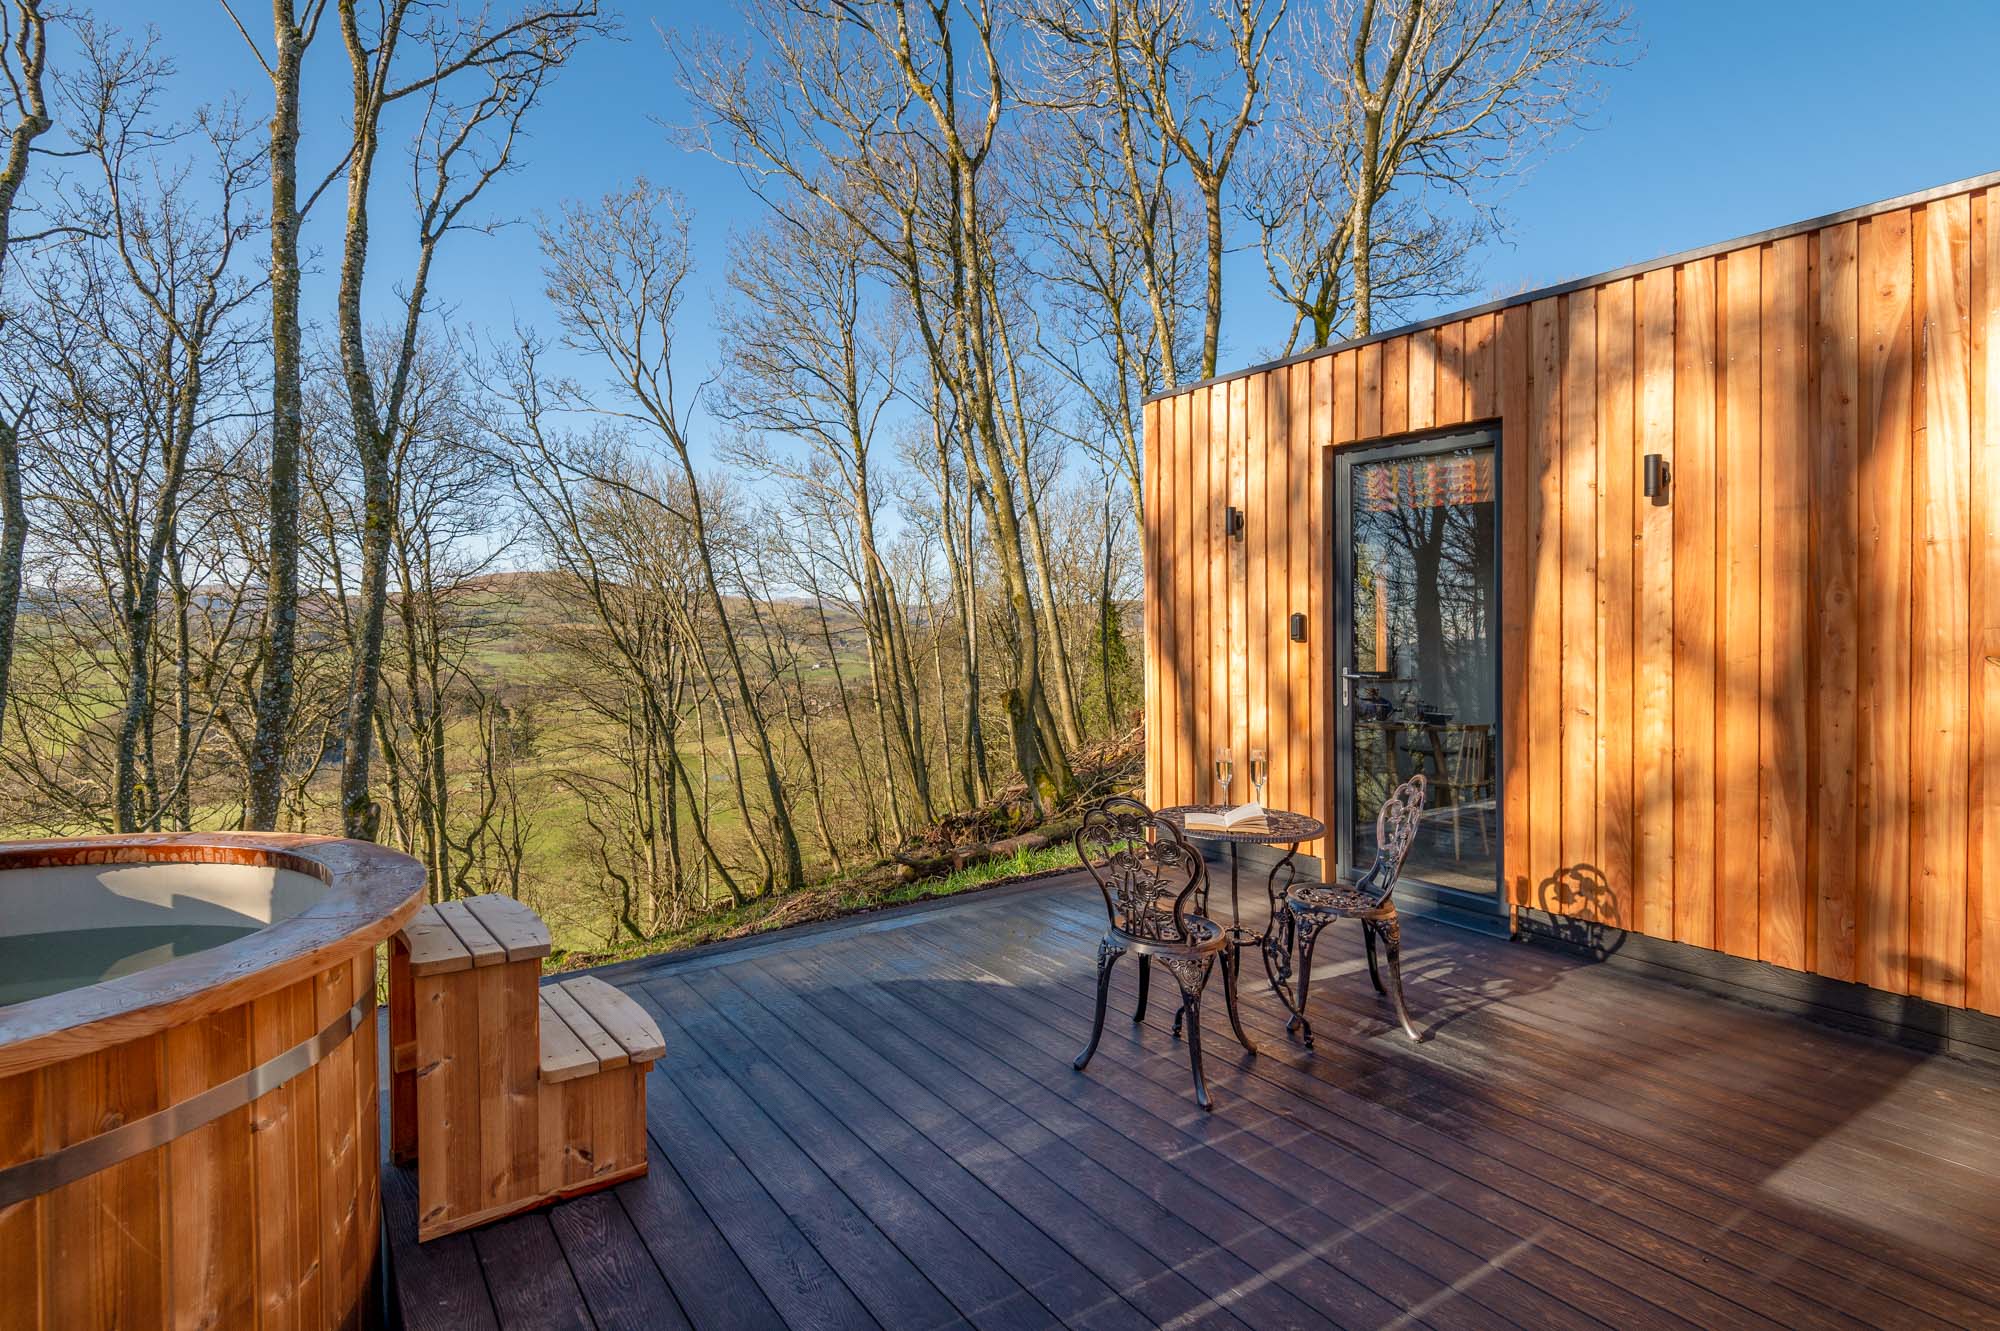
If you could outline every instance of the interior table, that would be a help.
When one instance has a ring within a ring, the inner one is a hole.
[[[1405,754],[1418,759],[1428,755],[1435,763],[1434,779],[1440,779],[1448,770],[1442,734],[1451,727],[1443,723],[1414,722],[1394,719],[1358,719],[1353,723],[1357,732],[1366,732],[1380,736],[1388,758],[1388,773],[1392,779],[1392,787],[1406,781],[1411,773],[1405,770]],[[1401,741],[1404,735],[1423,737],[1428,740],[1428,751],[1405,749]]]

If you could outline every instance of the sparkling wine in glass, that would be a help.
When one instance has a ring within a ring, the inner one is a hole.
[[[1268,778],[1268,764],[1265,749],[1255,748],[1249,751],[1250,777],[1254,789],[1256,802],[1262,806]]]
[[[1228,788],[1233,775],[1233,764],[1230,751],[1226,748],[1217,750],[1215,762],[1215,776],[1222,795],[1220,801],[1225,806],[1228,802]]]

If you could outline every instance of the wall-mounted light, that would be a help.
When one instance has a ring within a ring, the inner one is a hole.
[[[1644,494],[1658,505],[1666,502],[1669,479],[1669,466],[1662,454],[1650,453],[1644,456]]]
[[[1307,639],[1306,617],[1304,613],[1292,613],[1289,620],[1289,635],[1291,641],[1304,643]]]
[[[1237,540],[1243,539],[1245,527],[1245,516],[1243,511],[1233,506],[1229,506],[1226,510],[1225,532],[1229,538]]]

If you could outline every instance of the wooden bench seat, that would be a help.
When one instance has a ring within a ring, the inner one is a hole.
[[[479,896],[424,907],[395,939],[391,951],[392,1153],[399,1162],[415,1164],[418,1182],[418,1238],[423,1241],[637,1176],[646,1170],[645,1076],[665,1049],[659,1028],[635,1001],[592,975],[541,984],[541,961],[550,951],[549,931],[532,909],[506,896]]]

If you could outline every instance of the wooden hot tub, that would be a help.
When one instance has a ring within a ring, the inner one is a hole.
[[[424,874],[415,860],[375,845],[319,837],[215,833],[0,843],[0,957],[11,957],[0,985],[0,1195],[0,1328],[323,1327],[372,1324],[377,1287],[380,1171],[375,949],[423,903]]]

